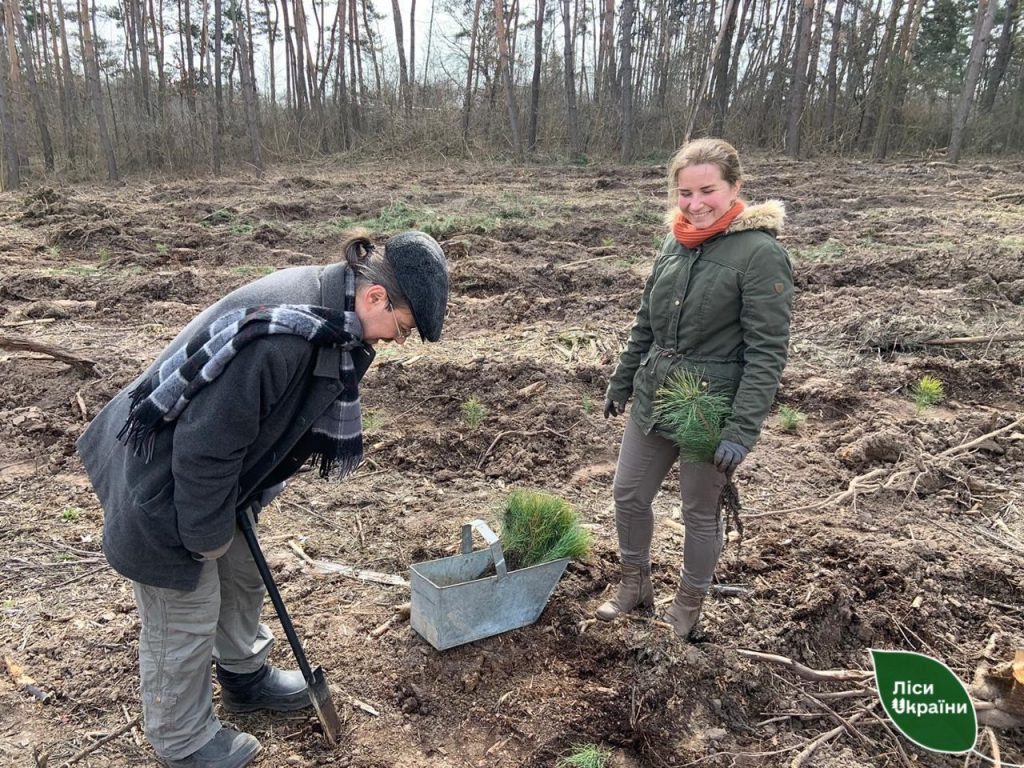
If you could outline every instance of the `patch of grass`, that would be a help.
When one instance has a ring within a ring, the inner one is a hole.
[[[155,246],[157,254],[161,256],[167,256],[169,253],[169,247],[167,243],[158,242]]]
[[[911,398],[914,403],[916,412],[919,414],[928,408],[942,401],[945,397],[944,386],[941,380],[933,376],[926,374],[911,386]]]
[[[277,270],[274,266],[266,265],[239,265],[231,268],[232,274],[247,276],[264,276]]]
[[[659,424],[666,429],[680,448],[680,456],[685,461],[710,462],[720,441],[721,428],[730,411],[730,399],[724,395],[710,393],[706,382],[693,373],[685,371],[671,377],[657,393],[655,403],[655,415]]]
[[[101,264],[104,264],[110,260],[111,256],[110,252],[106,247],[101,247],[98,252],[98,257]]]
[[[384,420],[378,412],[371,410],[365,410],[362,415],[362,431],[368,434],[374,432],[380,428]]]
[[[481,401],[474,396],[462,403],[461,408],[461,416],[464,423],[469,427],[474,430],[479,427],[486,415],[486,408]]]
[[[588,414],[592,413],[594,409],[594,403],[593,398],[588,395],[584,395],[582,399],[582,408],[584,412]]]
[[[234,213],[226,209],[216,209],[201,219],[201,222],[205,224],[219,224],[226,223],[233,220],[235,216]]]
[[[233,223],[227,230],[232,234],[241,237],[246,237],[252,234],[255,228],[253,224],[247,223]]]
[[[845,247],[839,242],[830,238],[824,242],[801,248],[794,247],[789,249],[794,259],[807,262],[830,262],[842,258],[845,254]]]
[[[573,746],[568,754],[560,758],[556,764],[557,768],[605,768],[609,765],[612,755],[611,751],[594,744],[578,744]]]
[[[794,433],[798,432],[803,423],[806,421],[807,416],[797,409],[787,405],[780,406],[779,413],[778,412],[780,426],[783,432]]]
[[[591,535],[589,531],[581,527],[577,513],[568,502],[559,497],[537,491],[515,490],[508,497],[502,510],[502,527],[501,540],[504,553],[511,569],[522,568],[563,558],[577,558],[588,554],[591,544]]]
[[[62,522],[70,523],[78,521],[82,513],[82,510],[76,507],[70,506],[64,508],[61,513],[60,518]]]

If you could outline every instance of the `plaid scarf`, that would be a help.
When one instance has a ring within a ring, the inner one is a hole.
[[[147,463],[152,459],[156,433],[179,416],[202,388],[214,381],[247,343],[276,334],[291,334],[301,336],[314,345],[340,347],[340,376],[343,386],[339,396],[312,426],[313,464],[319,464],[321,477],[328,477],[333,471],[339,479],[352,472],[362,460],[361,416],[357,380],[350,350],[362,345],[359,322],[354,312],[355,281],[352,269],[346,269],[345,288],[345,312],[314,305],[279,305],[237,309],[220,316],[162,363],[158,371],[132,391],[129,415],[117,438],[134,449]]]

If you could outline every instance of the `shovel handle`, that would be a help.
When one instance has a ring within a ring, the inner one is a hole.
[[[299,639],[274,581],[268,565],[257,540],[247,508],[240,508],[237,513],[239,526],[242,531],[254,560],[286,635],[301,672],[307,684],[312,684],[313,674]]]
[[[478,531],[489,547],[494,561],[496,573],[499,580],[504,579],[507,574],[507,569],[500,540],[484,520],[476,519],[462,525],[462,554],[469,554],[473,551],[472,534],[474,529]]]

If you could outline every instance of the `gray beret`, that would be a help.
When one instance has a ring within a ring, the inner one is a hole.
[[[447,307],[449,291],[449,273],[447,261],[441,248],[434,238],[421,231],[407,231],[389,238],[385,244],[385,258],[390,262],[399,286],[409,306],[422,339],[426,341],[436,342],[440,338]]]

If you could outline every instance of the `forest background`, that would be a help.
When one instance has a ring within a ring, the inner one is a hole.
[[[723,135],[742,147],[784,152],[794,158],[817,154],[864,155],[879,159],[905,153],[940,155],[955,163],[964,151],[991,154],[1019,151],[1024,145],[1024,54],[1018,0],[539,0],[419,0],[393,0],[386,10],[367,0],[1,0],[0,5],[0,109],[3,187],[11,190],[29,178],[55,173],[71,181],[143,172],[200,173],[242,164],[261,174],[266,163],[353,150],[369,155],[406,153],[411,146],[421,155],[572,161],[662,159],[689,136]]]

